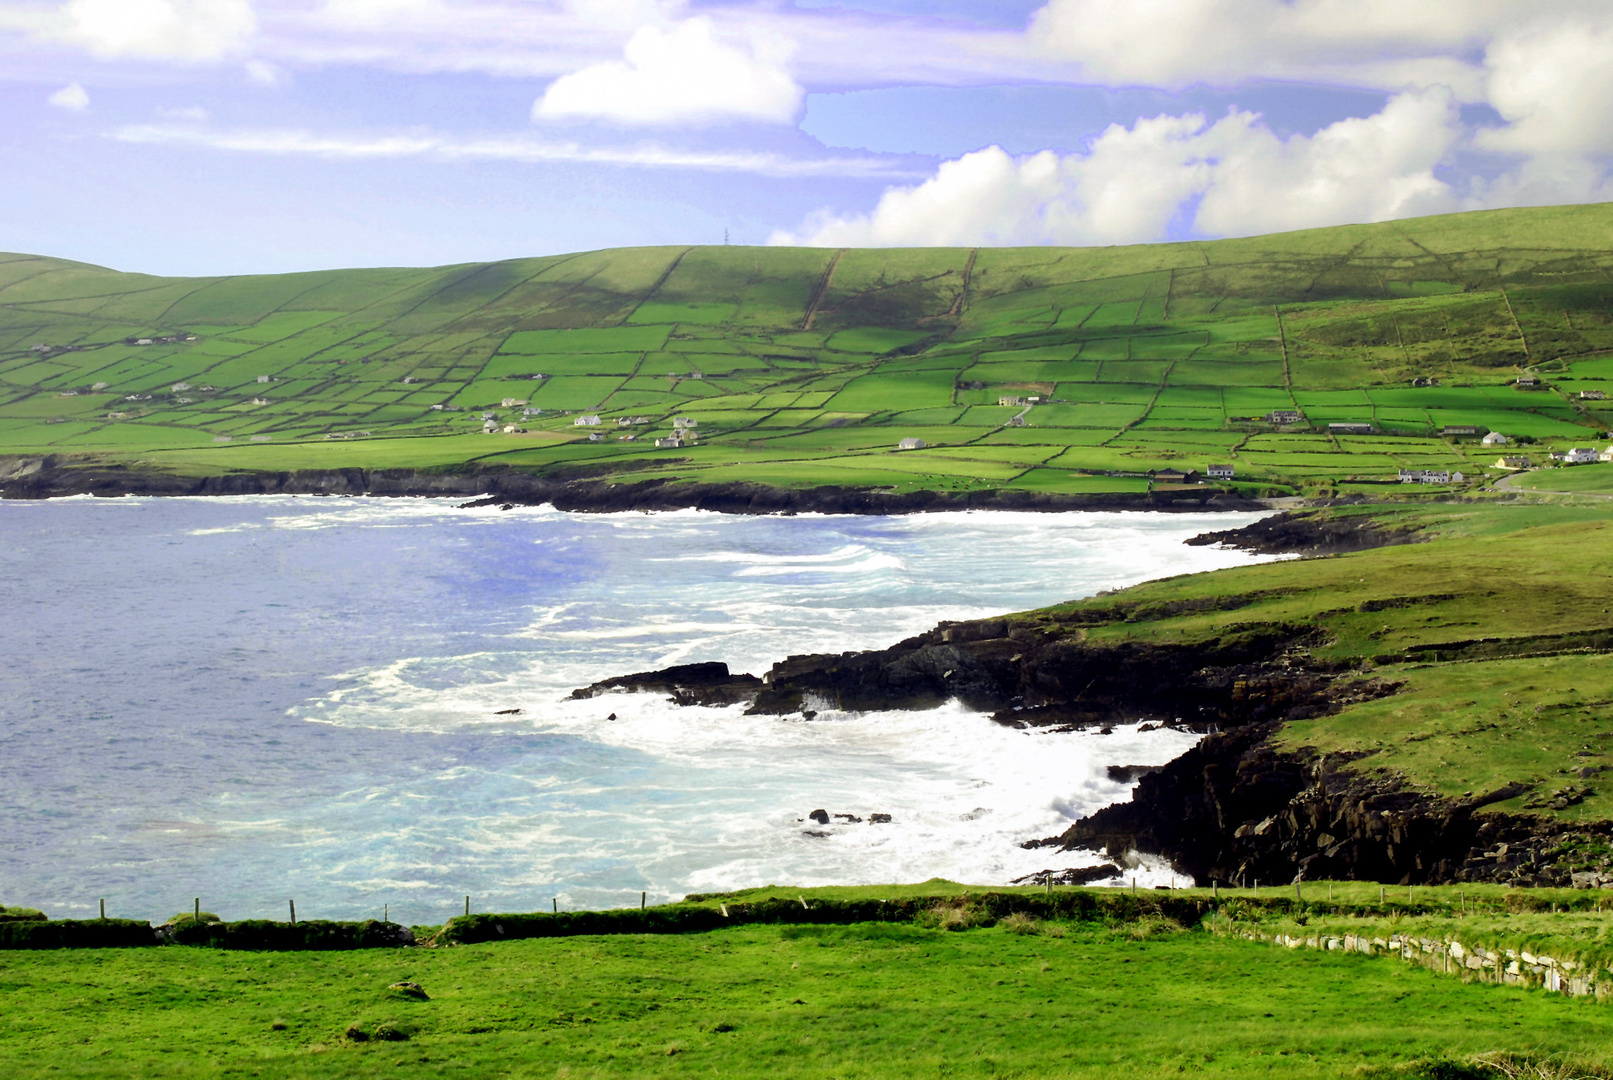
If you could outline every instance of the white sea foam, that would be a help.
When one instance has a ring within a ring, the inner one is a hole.
[[[698,511],[573,515],[543,507],[459,509],[449,500],[283,497],[200,500],[117,500],[141,511],[110,522],[93,499],[1,508],[19,588],[0,580],[0,602],[29,616],[0,627],[0,646],[18,661],[0,675],[0,703],[28,751],[7,764],[18,791],[51,791],[52,818],[28,822],[41,841],[13,858],[7,883],[20,900],[77,911],[86,883],[161,917],[197,889],[235,916],[276,914],[288,893],[319,915],[377,914],[439,922],[467,892],[485,909],[618,904],[770,882],[783,886],[947,877],[984,885],[1097,860],[1095,855],[1019,848],[1126,794],[1106,766],[1161,764],[1184,751],[1192,737],[1124,724],[1108,735],[1012,730],[959,706],[796,719],[744,715],[744,708],[681,708],[644,693],[572,701],[570,690],[610,676],[700,659],[759,674],[785,655],[883,647],[946,619],[978,618],[1040,606],[1153,577],[1253,562],[1245,553],[1182,546],[1184,536],[1248,522],[1254,515],[948,513],[892,519],[825,516],[738,518]],[[93,662],[32,673],[31,656],[92,656]],[[1139,886],[1169,881],[1169,867],[1140,867]],[[803,821],[816,808],[865,820]],[[60,779],[92,773],[105,780],[72,786]]]

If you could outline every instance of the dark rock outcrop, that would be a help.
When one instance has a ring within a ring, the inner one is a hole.
[[[655,671],[638,673],[606,679],[572,692],[571,699],[586,699],[613,692],[645,692],[666,693],[675,704],[687,706],[697,705],[710,706],[728,705],[751,700],[762,686],[762,680],[748,674],[732,674],[725,662],[705,662],[675,666]]]
[[[1347,553],[1394,545],[1422,542],[1426,539],[1415,527],[1397,528],[1386,527],[1368,514],[1336,514],[1314,511],[1291,511],[1273,515],[1238,529],[1208,532],[1187,540],[1187,544],[1195,546],[1223,545],[1261,554],[1295,554],[1318,555]]]
[[[1140,781],[1131,801],[1106,807],[1039,845],[1068,849],[1102,848],[1115,858],[1132,849],[1159,853],[1200,881],[1284,883],[1304,879],[1351,879],[1410,884],[1480,881],[1528,885],[1570,885],[1576,867],[1563,861],[1565,850],[1608,849],[1613,824],[1575,825],[1543,819],[1477,811],[1528,791],[1525,785],[1511,784],[1475,797],[1452,801],[1410,789],[1396,777],[1342,769],[1348,760],[1277,751],[1268,738],[1278,725],[1267,722],[1210,735],[1189,752]]]

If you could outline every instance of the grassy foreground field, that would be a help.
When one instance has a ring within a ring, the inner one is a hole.
[[[1502,1076],[1473,1066],[1473,1059],[1573,1057],[1583,1066],[1567,1076],[1606,1076],[1613,1015],[1606,1004],[1515,987],[1470,984],[1393,960],[1280,948],[1153,919],[1112,923],[1015,921],[960,931],[875,922],[842,926],[752,926],[699,934],[527,940],[451,948],[325,953],[248,953],[186,948],[0,954],[7,1006],[0,1022],[0,1057],[8,1076],[631,1076],[936,1077],[1291,1076]],[[426,1000],[387,989],[403,980],[421,985]]]
[[[1547,450],[1592,445],[1613,423],[1603,395],[1613,388],[1613,204],[1488,212],[1225,241],[1101,249],[847,250],[718,247],[628,249],[434,269],[358,270],[217,279],[161,279],[27,255],[0,255],[0,454],[70,454],[193,475],[336,466],[415,468],[503,465],[560,475],[631,470],[633,479],[1076,493],[1143,492],[1151,470],[1231,463],[1245,492],[1372,489],[1406,468],[1462,471],[1470,481],[1496,472],[1497,449],[1446,429],[1500,430],[1542,461]],[[698,421],[698,443],[656,450],[677,416]],[[1372,435],[1329,434],[1328,423],[1371,424]],[[1275,409],[1304,414],[1293,426],[1262,422]],[[1513,385],[1524,370],[1543,378],[1538,390]],[[922,439],[924,449],[895,451],[902,438]]]

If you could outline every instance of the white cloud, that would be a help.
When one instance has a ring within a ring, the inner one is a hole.
[[[1353,222],[1378,221],[1458,209],[1457,193],[1434,172],[1463,135],[1458,114],[1448,92],[1438,90],[1400,94],[1375,116],[1339,121],[1310,136],[1280,140],[1264,127],[1246,122],[1238,132],[1229,131],[1195,218],[1196,228],[1209,235],[1236,235]]]
[[[256,17],[249,0],[68,0],[61,10],[68,22],[64,37],[101,57],[140,57],[191,60],[213,60],[242,49],[257,27]]]
[[[1484,72],[1472,59],[1490,44],[1546,19],[1606,10],[1603,0],[1405,0],[1051,0],[1031,18],[1029,37],[1042,48],[1080,63],[1083,77],[1111,84],[1132,83],[1177,87],[1200,81],[1227,84],[1258,77],[1338,82],[1392,89],[1447,84],[1469,101],[1482,92]]]
[[[82,111],[88,108],[90,101],[89,95],[82,85],[77,82],[72,82],[49,95],[46,101],[52,106],[72,111]]]
[[[167,108],[157,108],[158,115],[170,119],[199,123],[205,122],[210,118],[207,110],[198,106],[191,106],[187,107]]]
[[[862,156],[798,158],[762,151],[730,150],[702,151],[652,145],[621,146],[589,145],[506,136],[464,137],[423,131],[381,134],[321,134],[295,129],[250,129],[218,130],[186,125],[127,125],[111,133],[111,137],[125,143],[187,145],[235,152],[339,158],[432,158],[445,161],[500,160],[536,163],[577,163],[658,169],[681,169],[788,177],[850,177],[896,179],[911,175],[885,159]]]
[[[274,87],[290,82],[290,75],[283,69],[270,62],[259,59],[253,59],[246,62],[243,69],[249,81],[259,86]]]
[[[1485,64],[1489,74],[1488,99],[1510,126],[1483,134],[1480,144],[1495,149],[1548,154],[1613,152],[1613,126],[1607,114],[1613,103],[1613,18],[1596,19],[1561,17],[1530,27],[1495,43],[1486,53]]]
[[[1277,137],[1251,113],[1233,112],[1211,125],[1201,116],[1162,116],[1107,128],[1084,153],[1060,156],[1048,151],[1015,160],[996,146],[943,163],[934,176],[920,185],[888,189],[870,214],[846,217],[821,212],[796,232],[776,233],[772,242],[835,246],[1078,244],[1141,242],[1164,238],[1171,222],[1197,199],[1192,228],[1201,235],[1231,235],[1374,220],[1459,208],[1457,193],[1433,173],[1461,133],[1449,93],[1435,91],[1399,95],[1375,116],[1338,122],[1310,136]]]
[[[335,23],[361,27],[384,27],[398,20],[408,20],[442,12],[446,10],[441,0],[327,0],[318,14]]]
[[[599,63],[556,79],[533,107],[534,119],[571,118],[602,119],[626,124],[655,125],[724,120],[743,120],[782,123],[793,122],[802,106],[803,91],[783,66],[790,47],[779,39],[757,34],[746,48],[718,40],[711,19],[697,16],[665,30],[652,24],[639,28],[626,45],[623,60]]]

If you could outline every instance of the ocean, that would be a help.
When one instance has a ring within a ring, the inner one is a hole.
[[[787,654],[879,648],[944,621],[1034,608],[1147,579],[1259,561],[1247,553],[1182,545],[1187,536],[1255,521],[1257,514],[955,512],[901,517],[734,517],[701,512],[570,514],[547,508],[460,508],[445,500],[291,497],[81,499],[0,504],[0,904],[38,906],[56,918],[92,915],[103,897],[111,915],[159,919],[201,903],[226,918],[282,917],[291,898],[301,918],[378,918],[432,924],[463,910],[535,910],[634,905],[719,889],[948,879],[984,885],[1097,859],[1019,847],[1129,793],[1105,773],[1110,764],[1163,764],[1192,745],[1194,735],[1125,725],[1108,734],[1013,731],[954,703],[929,711],[748,718],[742,708],[681,708],[646,693],[569,701],[570,690],[609,676],[708,659],[759,674]],[[818,808],[863,818],[820,827],[805,819]],[[1141,871],[1146,885],[1170,872],[1163,865]]]

